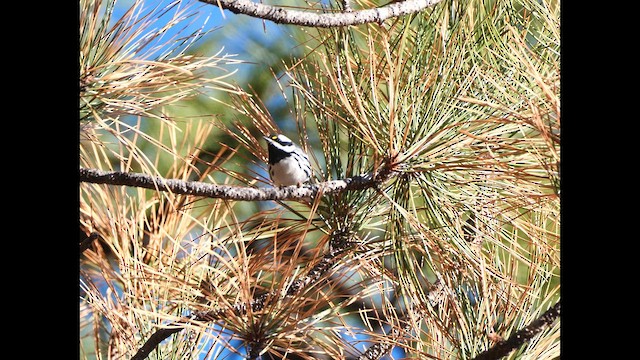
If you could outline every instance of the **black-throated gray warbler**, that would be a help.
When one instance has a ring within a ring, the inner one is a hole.
[[[268,168],[270,177],[276,186],[284,186],[297,185],[298,187],[309,180],[311,175],[311,166],[307,155],[303,150],[284,135],[280,134],[267,137],[265,136],[268,146]]]

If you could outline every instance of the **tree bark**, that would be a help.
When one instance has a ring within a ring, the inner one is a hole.
[[[344,11],[329,13],[320,13],[296,10],[258,3],[248,0],[199,0],[206,3],[219,6],[236,14],[242,14],[274,22],[274,23],[326,28],[333,27],[340,27],[374,22],[381,23],[387,19],[419,12],[438,3],[443,0],[408,0],[390,3],[378,8],[355,10],[349,8]]]
[[[79,181],[84,182],[102,184],[131,186],[170,192],[177,194],[189,195],[230,200],[251,201],[284,200],[297,200],[314,197],[320,192],[324,194],[350,190],[362,190],[384,182],[389,177],[389,172],[384,170],[376,174],[367,174],[341,180],[336,180],[315,184],[304,185],[300,187],[293,186],[281,187],[257,188],[226,185],[220,185],[194,181],[186,181],[175,179],[166,179],[139,173],[131,173],[112,171],[104,171],[95,169],[79,168]]]
[[[527,326],[517,331],[506,340],[502,340],[492,347],[476,356],[473,360],[490,360],[499,359],[509,354],[509,352],[518,348],[528,341],[541,331],[547,326],[551,325],[560,315],[561,302],[557,302],[554,306],[549,309],[537,319],[533,321]]]

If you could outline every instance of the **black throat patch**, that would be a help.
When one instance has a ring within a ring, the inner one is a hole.
[[[290,154],[276,147],[269,144],[268,148],[269,158],[269,164],[274,164],[287,157],[291,155]]]

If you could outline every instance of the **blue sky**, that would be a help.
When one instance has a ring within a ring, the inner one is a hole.
[[[268,54],[263,51],[271,44],[277,42],[293,50],[295,45],[287,35],[285,26],[275,24],[243,15],[237,15],[212,5],[195,0],[160,0],[158,1],[144,1],[144,8],[148,11],[156,7],[155,14],[163,14],[162,9],[168,8],[171,4],[178,3],[172,9],[162,15],[153,27],[159,28],[179,12],[189,8],[188,13],[197,13],[197,15],[183,21],[177,26],[172,26],[167,32],[164,41],[175,35],[179,31],[184,36],[201,29],[205,32],[213,30],[205,39],[215,37],[216,41],[207,43],[207,48],[200,49],[211,53],[202,53],[203,56],[212,55],[224,47],[224,53],[237,54],[237,59],[260,64]],[[135,2],[134,0],[118,0],[113,15],[113,21],[121,17]],[[200,40],[200,45],[206,42]]]

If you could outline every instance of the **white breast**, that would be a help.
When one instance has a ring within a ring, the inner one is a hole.
[[[288,186],[306,182],[308,178],[305,173],[305,172],[300,169],[293,157],[289,157],[282,160],[276,164],[272,165],[271,178],[276,185],[281,186]]]

